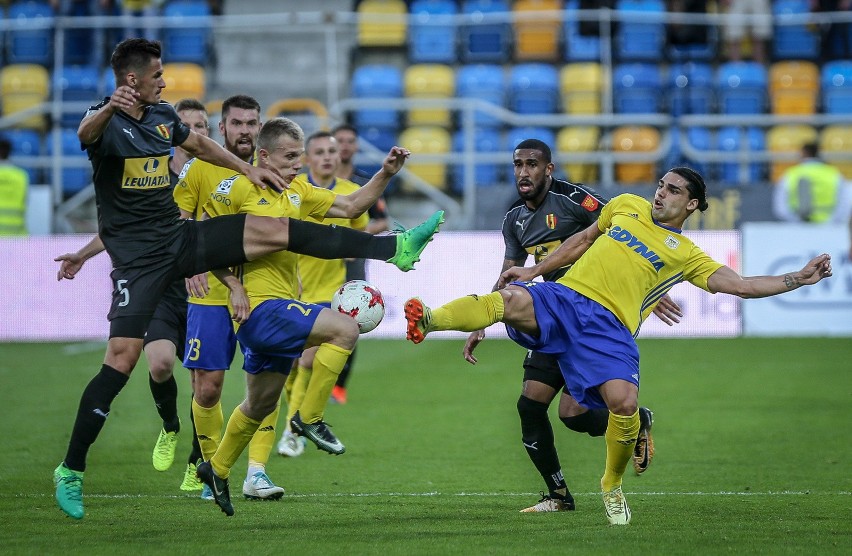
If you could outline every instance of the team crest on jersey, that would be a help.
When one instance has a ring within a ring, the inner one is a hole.
[[[170,140],[170,132],[168,128],[165,124],[159,124],[155,127],[158,133],[162,137],[167,140]]]
[[[229,194],[232,187],[234,183],[239,176],[233,176],[220,182],[220,184],[218,185],[215,193],[220,194]]]
[[[590,212],[595,211],[599,207],[599,203],[597,199],[590,195],[586,195],[585,199],[581,202],[581,206]]]
[[[301,196],[295,193],[290,193],[289,195],[288,193],[288,198],[293,206],[298,207],[301,205]]]
[[[665,244],[668,248],[673,249],[673,250],[678,248],[680,243],[677,239],[670,235],[665,239]]]
[[[555,229],[558,221],[556,216],[552,213],[551,213],[546,216],[546,224],[548,228],[552,230]]]

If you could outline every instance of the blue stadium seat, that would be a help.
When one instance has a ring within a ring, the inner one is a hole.
[[[37,64],[47,67],[52,66],[53,54],[53,25],[54,14],[53,10],[48,4],[35,1],[13,3],[8,9],[7,19],[22,22],[39,22],[48,23],[50,27],[40,29],[20,30],[9,31],[7,37],[7,44],[8,62],[17,64],[26,63]]]
[[[771,3],[775,22],[773,34],[772,49],[773,58],[777,60],[816,60],[820,54],[819,35],[805,24],[784,25],[785,16],[793,15],[808,14],[810,10],[809,0],[777,0]]]
[[[396,66],[380,64],[371,64],[358,67],[353,74],[352,83],[352,97],[357,98],[401,98],[403,94],[403,81],[402,74]],[[356,127],[361,128],[377,127],[396,130],[400,124],[399,111],[391,109],[374,109],[355,110],[353,117],[353,122]]]
[[[99,31],[86,28],[65,28],[64,49],[64,65],[78,65],[99,64],[101,60],[100,53],[95,51],[94,34]],[[62,15],[73,17],[86,17],[94,15],[90,11],[88,2],[71,2]]]
[[[452,16],[456,15],[458,11],[456,4],[453,0],[414,0],[410,6],[411,24],[409,28],[408,40],[409,52],[408,58],[410,63],[444,63],[451,64],[457,62],[457,27],[452,21]]]
[[[843,60],[841,61],[828,62],[821,68],[821,84],[823,112],[831,114],[852,114],[852,60]]]
[[[474,148],[476,152],[500,152],[502,143],[499,132],[495,130],[486,128],[477,128],[474,133]],[[475,165],[474,179],[477,186],[486,187],[500,185],[500,165],[492,163]],[[453,182],[453,191],[463,194],[464,174],[464,165],[454,165],[452,169]],[[453,151],[457,153],[464,153],[464,130],[458,130],[453,137]]]
[[[652,64],[640,64],[625,64],[617,66],[613,73],[613,99],[615,112],[625,114],[658,113],[660,109],[660,102],[663,86],[659,66]]]
[[[58,97],[58,91],[61,91],[63,102],[85,102],[89,106],[99,103],[100,85],[100,70],[93,66],[70,66],[54,69],[54,97]],[[62,125],[66,127],[78,126],[85,112],[85,108],[81,109],[72,109],[64,111],[61,121]]]
[[[559,92],[559,78],[557,70],[552,65],[533,63],[527,64],[517,64],[511,69],[509,85],[509,109],[521,114],[546,114],[558,112]]]
[[[579,23],[576,17],[572,12],[579,9],[579,0],[568,0],[565,5],[566,12],[563,21],[564,46],[565,50],[564,56],[567,61],[600,61],[600,39],[596,36],[584,36],[580,34],[579,27]]]
[[[390,129],[382,127],[369,127],[365,128],[359,128],[358,133],[361,144],[368,143],[376,147],[384,153],[387,153],[393,146],[397,145],[397,134],[395,129]],[[381,167],[381,160],[372,161],[362,154],[357,157],[358,162],[357,168],[363,172],[371,176],[377,172]],[[386,189],[386,194],[392,194],[398,189],[397,178],[393,178],[390,184]]]
[[[484,100],[502,107],[506,107],[506,90],[502,66],[496,65],[477,64],[458,67],[456,74],[456,95],[460,98],[472,98]],[[502,123],[499,118],[477,111],[474,118],[477,126],[499,127]]]
[[[185,62],[206,65],[209,57],[208,43],[210,35],[209,23],[192,22],[180,27],[168,27],[163,30],[163,58],[170,63]],[[163,10],[163,15],[176,22],[188,17],[210,17],[210,9],[207,0],[172,0],[166,4]]]
[[[68,165],[61,170],[61,179],[63,194],[67,197],[73,195],[88,186],[92,181],[92,171],[88,165],[73,167]],[[53,132],[61,134],[61,154],[65,157],[70,157],[85,161],[87,157],[86,152],[82,150],[76,129],[65,128]],[[53,145],[53,137],[49,135],[46,138],[46,149],[47,155],[52,156],[54,152]],[[51,172],[47,172],[48,178]]]
[[[658,61],[666,41],[665,26],[661,18],[657,23],[646,19],[639,21],[621,21],[617,28],[614,43],[614,56],[621,61]],[[619,0],[616,4],[616,11],[624,13],[631,12],[638,13],[663,15],[666,9],[663,0]]]
[[[465,0],[462,5],[462,13],[469,17],[465,18],[471,21],[472,25],[462,25],[460,29],[460,59],[462,63],[501,63],[509,61],[511,49],[511,26],[507,23],[481,23],[489,14],[511,11],[507,0]]]
[[[709,64],[697,62],[687,62],[678,64],[671,64],[669,72],[669,93],[670,109],[673,116],[680,116],[686,114],[711,114],[714,104],[713,87],[713,70]]]
[[[115,77],[111,67],[107,67],[103,70],[100,82],[99,96],[104,97],[109,96],[116,90]]]
[[[715,164],[702,162],[690,157],[682,150],[681,141],[684,136],[692,148],[699,150],[707,151],[715,149],[715,139],[709,128],[699,127],[688,127],[685,131],[681,128],[674,126],[669,129],[671,140],[671,147],[669,152],[663,160],[663,165],[667,168],[678,166],[688,166],[699,172],[708,181],[714,178],[715,170]]]
[[[41,134],[35,130],[25,129],[8,129],[3,131],[0,135],[10,142],[11,146],[10,158],[21,157],[35,157],[43,154],[42,145]],[[40,168],[21,164],[20,166],[28,173],[30,184],[37,184],[41,183],[41,177],[42,173]]]
[[[551,146],[556,144],[555,134],[553,128],[528,126],[509,129],[506,135],[504,143],[504,150],[510,151],[514,151],[515,147],[522,141],[528,139],[538,139]]]
[[[717,94],[720,114],[761,114],[766,112],[768,83],[766,66],[755,62],[729,62],[719,65],[716,82]]]
[[[735,153],[745,150],[751,152],[764,151],[766,147],[765,136],[763,130],[757,127],[739,128],[740,127],[724,127],[719,130],[717,140],[719,150]],[[765,165],[758,163],[748,164],[747,181],[743,183],[739,178],[740,164],[736,162],[727,162],[720,165],[720,179],[725,185],[752,184],[763,181],[765,174]]]

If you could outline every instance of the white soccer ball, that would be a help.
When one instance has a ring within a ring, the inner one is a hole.
[[[331,303],[331,308],[354,318],[358,325],[360,334],[369,332],[376,328],[384,316],[385,308],[382,295],[378,288],[368,282],[361,280],[354,280],[345,283],[334,293]]]

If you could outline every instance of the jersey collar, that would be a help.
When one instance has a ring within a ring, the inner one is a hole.
[[[306,176],[309,183],[313,186],[322,188],[322,187],[316,184],[313,179],[310,172],[307,172]],[[336,179],[338,178],[334,178],[330,185],[327,189],[332,190],[336,185]]]

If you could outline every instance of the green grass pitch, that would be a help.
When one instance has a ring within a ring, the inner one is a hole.
[[[90,453],[84,488],[87,517],[80,522],[64,517],[53,500],[52,470],[63,457],[82,388],[101,365],[103,344],[0,344],[0,405],[3,409],[2,457],[0,467],[0,553],[7,554],[380,554],[612,554],[777,553],[802,554],[848,554],[852,545],[852,434],[852,344],[849,339],[792,338],[700,340],[641,340],[642,364],[641,403],[655,410],[656,459],[644,476],[626,475],[624,486],[634,517],[630,527],[608,527],[597,488],[604,461],[604,441],[568,431],[552,414],[562,466],[578,505],[575,513],[521,514],[518,510],[536,502],[543,485],[522,448],[515,404],[520,391],[523,350],[509,341],[488,340],[478,349],[479,365],[471,366],[461,359],[462,341],[428,341],[420,346],[366,338],[361,344],[346,406],[330,406],[325,416],[348,449],[342,457],[329,456],[309,446],[302,457],[289,460],[273,454],[267,472],[288,491],[280,502],[247,502],[240,497],[246,462],[244,454],[231,475],[236,516],[227,519],[213,504],[178,490],[189,449],[188,434],[181,436],[175,466],[161,474],[151,466],[151,451],[160,425],[149,394],[144,359],[113,406],[106,427]],[[237,363],[227,378],[223,405],[226,417],[243,396],[244,376]],[[188,375],[179,367],[180,411],[187,433],[189,405]]]

